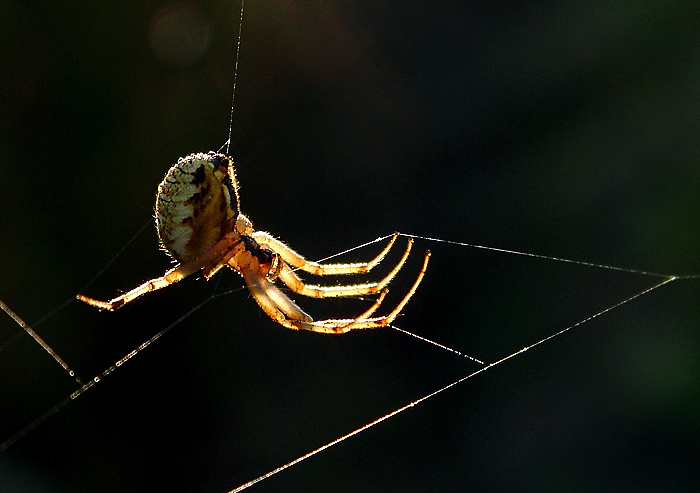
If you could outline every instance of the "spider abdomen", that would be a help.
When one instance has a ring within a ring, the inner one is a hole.
[[[236,182],[231,157],[211,152],[191,154],[181,159],[168,170],[158,189],[155,207],[156,224],[161,245],[175,260],[182,264],[194,260],[206,252],[218,242],[222,236],[232,230],[237,214]]]

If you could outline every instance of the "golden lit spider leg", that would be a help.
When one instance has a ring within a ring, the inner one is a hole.
[[[292,330],[308,330],[325,333],[337,333],[337,331],[327,328],[323,325],[319,326],[318,323],[324,324],[330,322],[346,325],[352,323],[356,319],[332,319],[315,322],[262,274],[257,272],[249,266],[240,269],[249,290],[258,304],[269,317],[281,325]],[[360,316],[368,317],[378,309],[385,297],[388,290],[384,290],[370,308]],[[289,306],[294,307],[291,311]],[[294,313],[297,309],[299,313]]]
[[[430,256],[429,250],[425,256],[422,268],[409,291],[394,309],[387,316],[370,318],[379,307],[384,300],[388,290],[384,289],[370,308],[356,318],[348,319],[329,319],[317,321],[305,320],[285,311],[290,304],[297,308],[295,304],[290,300],[260,272],[254,262],[249,265],[239,269],[242,274],[251,293],[266,314],[275,321],[285,327],[294,330],[308,330],[321,333],[340,334],[356,329],[363,329],[384,327],[392,323],[416,291],[425,274]]]
[[[163,276],[152,279],[133,289],[109,301],[101,301],[79,294],[75,297],[82,301],[101,310],[108,310],[113,311],[143,295],[156,290],[161,289],[179,281],[188,276],[204,268],[204,274],[207,278],[221,267],[222,261],[246,249],[238,234],[231,234],[226,236],[220,241],[205,255],[191,262],[180,265],[166,272]]]
[[[318,276],[364,273],[368,272],[380,262],[382,261],[392,247],[398,237],[398,233],[394,234],[391,239],[382,251],[373,259],[365,263],[355,263],[323,264],[307,260],[282,242],[263,231],[255,231],[251,236],[261,245],[265,245],[276,253],[288,264],[293,267]]]
[[[413,240],[409,239],[406,249],[402,257],[398,263],[384,278],[377,282],[352,285],[325,286],[306,284],[299,278],[286,262],[283,263],[282,268],[279,274],[279,278],[293,291],[304,296],[319,298],[360,296],[368,294],[374,294],[380,292],[385,286],[389,284],[404,265],[410,253],[413,244]]]
[[[250,265],[240,269],[249,290],[258,304],[268,316],[285,327],[290,329],[297,330],[301,328],[297,324],[311,322],[312,318],[302,310],[263,275],[260,273],[255,273]]]
[[[373,311],[366,312],[355,319],[347,320],[335,320],[331,319],[310,323],[314,326],[310,329],[319,332],[339,334],[345,333],[351,330],[360,329],[369,329],[385,327],[391,324],[400,313],[418,288],[426,272],[430,257],[430,251],[426,251],[422,267],[417,277],[412,286],[404,297],[390,313],[382,317],[369,318]],[[383,294],[388,290],[385,290],[381,293]]]

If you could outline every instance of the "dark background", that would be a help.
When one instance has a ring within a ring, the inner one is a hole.
[[[671,274],[700,273],[700,4],[693,2],[528,2],[527,7],[460,1],[388,2],[250,1],[246,4],[231,151],[236,160],[244,210],[258,227],[280,237],[309,258],[320,258],[396,231]],[[151,217],[156,185],[179,155],[219,148],[227,138],[239,5],[226,2],[168,3],[131,1],[58,3],[5,1],[0,19],[0,109],[0,298],[32,323],[80,291]],[[244,289],[210,301],[129,362],[0,455],[2,491],[227,491],[478,369],[478,365],[388,328],[336,337],[287,331],[268,320]],[[260,484],[256,491],[569,491],[698,490],[700,379],[699,282],[675,282],[498,366]],[[413,280],[423,251],[430,247],[434,256],[424,283],[396,325],[491,363],[655,284],[658,279],[419,240],[387,303],[395,303]],[[226,271],[217,282],[191,278],[110,315],[73,302],[37,327],[39,332],[85,379],[94,376],[216,292],[243,286],[237,274]],[[3,314],[0,325],[0,442],[71,394],[76,385],[28,336],[11,342],[20,329]],[[106,299],[169,268],[150,225],[85,292]],[[367,302],[297,300],[315,316],[347,316],[365,309]],[[348,261],[372,257],[379,245],[342,257]]]

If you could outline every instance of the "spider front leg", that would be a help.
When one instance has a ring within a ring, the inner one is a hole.
[[[398,236],[395,232],[391,239],[382,251],[373,259],[365,263],[353,263],[323,264],[307,260],[288,246],[268,233],[263,231],[257,231],[252,233],[252,237],[261,245],[265,245],[280,256],[284,262],[297,269],[319,276],[356,274],[368,272],[383,260],[394,244]]]
[[[339,319],[331,319],[314,322],[310,324],[313,331],[326,333],[341,334],[357,329],[368,329],[379,328],[388,326],[394,321],[417,290],[427,270],[431,253],[428,249],[425,254],[422,266],[416,279],[410,289],[394,309],[386,316],[369,318],[378,307],[387,291],[389,290],[385,289],[372,307],[366,312],[354,319],[347,320]]]
[[[413,243],[413,239],[409,238],[406,249],[397,265],[384,278],[377,282],[352,285],[326,286],[306,284],[294,271],[301,270],[320,276],[358,274],[367,273],[383,260],[394,244],[398,236],[398,232],[394,234],[382,251],[373,259],[368,262],[360,263],[349,263],[325,264],[309,261],[280,241],[265,232],[255,232],[251,234],[260,245],[265,245],[279,255],[283,262],[279,277],[292,291],[305,296],[319,298],[360,296],[379,293],[390,283],[403,266],[409,256]]]
[[[307,284],[295,274],[294,270],[284,261],[278,278],[293,291],[304,296],[319,298],[340,297],[349,297],[360,296],[379,293],[389,284],[404,265],[410,253],[413,244],[413,240],[409,239],[405,250],[400,260],[395,266],[384,278],[377,282],[359,284],[355,285],[326,286]],[[384,256],[393,243],[393,238],[392,241],[378,257],[366,264],[332,264],[334,268],[349,268],[354,265],[360,265],[364,266],[371,265],[379,258]],[[366,270],[359,270],[358,272],[367,272],[371,267]],[[346,274],[351,273],[350,269]],[[324,264],[316,264],[322,266]]]
[[[259,266],[253,261],[247,266],[239,269],[251,293],[258,304],[270,318],[286,328],[294,330],[308,330],[325,333],[340,333],[334,329],[329,330],[324,324],[328,322],[337,322],[347,326],[356,320],[350,319],[345,320],[337,319],[314,322],[312,318],[302,310],[263,275],[259,270]],[[379,308],[389,290],[385,289],[370,308],[359,317],[368,318]]]
[[[431,253],[427,250],[421,270],[409,291],[399,303],[388,315],[381,317],[372,317],[384,300],[388,290],[383,289],[374,304],[367,310],[355,318],[345,319],[330,319],[314,321],[283,293],[261,272],[259,263],[255,257],[234,259],[235,263],[232,267],[241,272],[251,293],[266,314],[272,319],[284,327],[294,330],[308,330],[316,332],[332,334],[340,334],[355,329],[363,329],[384,327],[390,325],[400,313],[416,291],[425,274]]]

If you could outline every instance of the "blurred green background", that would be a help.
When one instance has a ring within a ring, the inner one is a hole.
[[[318,259],[394,231],[671,274],[700,273],[700,90],[700,4],[693,2],[531,2],[524,6],[456,1],[405,2],[247,1],[245,13],[231,147],[241,184],[242,206],[257,227],[280,237],[309,258]],[[180,155],[220,148],[227,139],[239,9],[237,2],[17,2],[2,2],[0,76],[0,297],[31,323],[79,292],[151,218],[156,185]],[[210,301],[123,367],[0,455],[0,483],[6,491],[227,491],[480,368],[475,364],[390,329],[334,337],[286,331],[266,318],[244,289]],[[697,280],[673,283],[474,378],[257,486],[256,491],[698,491],[700,444],[700,331]],[[396,302],[413,280],[423,249],[434,251],[428,276],[396,325],[490,363],[656,284],[656,279],[419,240],[387,303]],[[110,315],[73,302],[38,326],[39,333],[85,378],[92,377],[217,292],[239,288],[243,280],[229,271],[210,283],[193,277]],[[12,342],[20,329],[3,314],[0,323],[0,442],[69,395],[76,386],[28,336]],[[150,225],[84,293],[105,299],[163,272],[170,266]],[[297,300],[314,315],[343,316],[360,312],[367,302]],[[372,257],[379,244],[342,258],[349,261]]]

